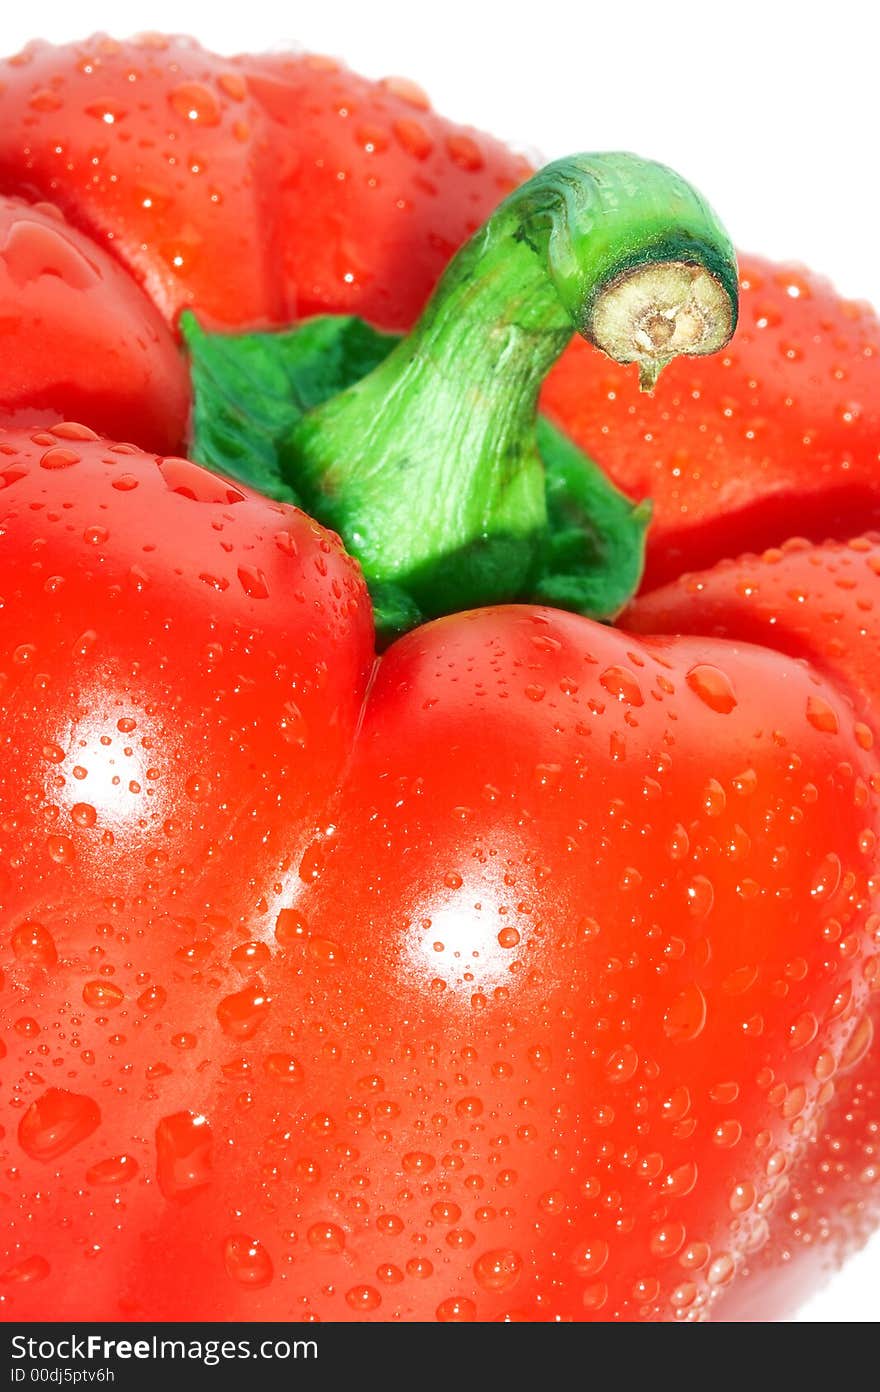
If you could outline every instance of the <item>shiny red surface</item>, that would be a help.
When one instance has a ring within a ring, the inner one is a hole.
[[[10,1317],[110,1317],[530,1319],[687,1318],[705,1311],[764,1233],[764,1214],[807,1139],[778,1108],[784,1091],[810,1119],[865,1007],[872,889],[861,839],[875,826],[874,761],[838,691],[783,655],[705,639],[637,639],[572,616],[522,606],[438,621],[398,642],[382,660],[354,738],[369,656],[369,620],[356,574],[318,529],[284,507],[229,496],[210,474],[63,437],[8,437],[6,574],[20,574],[21,601],[2,611],[10,740],[3,767],[6,847],[4,1015],[9,1091],[4,1298]],[[829,947],[821,928],[834,913],[849,948]],[[64,471],[42,463],[58,447],[81,456]],[[814,720],[817,701],[839,713],[835,732]]]

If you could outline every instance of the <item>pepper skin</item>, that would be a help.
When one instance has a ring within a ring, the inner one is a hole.
[[[875,754],[863,748],[845,700],[806,667],[774,652],[707,639],[638,639],[556,611],[523,606],[445,618],[400,640],[382,660],[347,771],[334,795],[368,666],[364,593],[334,544],[294,511],[255,499],[218,497],[215,477],[64,431],[2,436],[7,475],[4,571],[20,588],[2,612],[8,754],[3,766],[4,846],[4,1019],[10,1099],[3,1297],[9,1317],[262,1318],[691,1318],[705,1314],[763,1231],[762,1211],[806,1143],[778,1113],[779,1090],[800,1095],[806,1119],[820,1104],[867,996],[863,967],[875,897],[859,839],[877,826]],[[853,951],[830,959],[820,928],[834,912]],[[835,733],[810,719],[816,701],[838,712]],[[65,469],[40,466],[56,450],[79,457]]]
[[[4,1146],[14,1169],[23,1154],[31,1180],[14,1179],[19,1196],[1,1281],[5,1306],[52,1309],[54,1287],[68,1289],[57,1313],[76,1305],[107,1314],[124,1309],[113,1262],[91,1259],[120,1238],[112,1210],[121,1194],[128,1221],[161,1204],[154,1159],[143,1168],[142,1141],[155,1145],[155,1102],[164,1095],[171,1116],[185,1106],[206,1059],[199,982],[218,947],[225,957],[255,932],[289,856],[298,853],[334,787],[348,753],[372,662],[372,623],[363,580],[336,540],[303,515],[236,488],[181,459],[160,459],[99,440],[84,427],[65,425],[51,431],[1,432],[3,615],[2,897],[5,931],[3,1025],[10,1091]],[[161,1193],[187,1189],[195,1160],[174,1130],[158,1166]],[[225,1006],[231,1030],[247,1033],[242,999]],[[39,1173],[37,1211],[25,1193]],[[46,1261],[54,1269],[50,1286],[42,1282]]]
[[[301,55],[219,58],[189,39],[149,36],[120,43],[100,35],[62,48],[36,42],[0,66],[0,185],[6,192],[48,199],[126,266],[172,325],[183,307],[196,307],[204,324],[258,327],[328,310],[358,314],[389,328],[409,328],[451,255],[508,191],[530,172],[525,162],[488,137],[436,117],[418,87],[400,79],[373,84],[324,57]]]
[[[876,657],[880,646],[880,538],[875,534],[817,546],[797,538],[779,549],[719,564],[710,571],[689,575],[640,599],[621,620],[634,631],[696,632],[772,646],[812,665],[845,692],[859,721],[856,736],[864,749],[873,748],[880,718],[880,674]],[[809,1144],[770,1216],[770,1241],[750,1259],[742,1276],[720,1302],[715,1316],[724,1319],[775,1319],[788,1317],[876,1228],[880,1219],[880,1055],[873,1041],[879,1026],[880,958],[875,950],[864,963],[864,975],[874,1004],[857,1021],[834,1081],[835,1092],[826,1109],[808,1125]],[[834,914],[822,928],[830,958],[848,953],[852,944]],[[801,1133],[806,1126],[796,1098],[788,1094],[779,1101],[782,1112]],[[877,854],[873,837],[866,834],[861,847],[870,861]],[[831,714],[814,705],[813,720],[829,728]],[[870,924],[875,949],[880,945],[880,917]]]
[[[61,418],[89,419],[93,428],[112,438],[136,438],[147,449],[173,451],[186,432],[190,391],[180,348],[151,302],[109,254],[66,223],[53,204],[28,205],[17,199],[0,197],[0,323],[6,344],[15,346],[0,353],[0,423],[55,423]]]

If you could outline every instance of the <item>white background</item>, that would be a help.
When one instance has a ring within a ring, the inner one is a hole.
[[[19,6],[4,0],[0,17],[0,52],[11,53],[32,37],[71,40],[102,28],[119,37],[146,29],[191,33],[222,53],[294,45],[339,56],[368,76],[409,75],[426,88],[439,111],[550,158],[581,149],[629,149],[672,165],[700,187],[718,209],[739,248],[801,261],[829,275],[846,295],[880,301],[878,134],[880,127],[880,29],[867,1],[839,0],[829,5],[743,0],[731,5],[681,0],[599,0],[486,3],[482,0],[302,0],[297,4],[244,0],[221,11],[217,0],[33,0]],[[880,1320],[880,1240],[803,1312],[805,1320]]]

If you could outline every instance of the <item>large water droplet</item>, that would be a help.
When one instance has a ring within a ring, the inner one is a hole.
[[[246,1040],[252,1037],[264,1022],[270,1009],[271,1001],[259,980],[251,983],[239,992],[226,997],[218,1004],[216,1013],[221,1027],[226,1035],[238,1041]]]
[[[173,110],[187,122],[204,126],[214,126],[220,124],[221,112],[219,101],[215,94],[201,83],[181,83],[169,92],[168,99]]]
[[[354,1310],[360,1313],[368,1313],[378,1308],[381,1304],[381,1295],[374,1287],[364,1284],[350,1288],[345,1295],[346,1303]]]
[[[43,925],[33,922],[26,922],[12,933],[12,951],[17,961],[45,967],[54,966],[57,962],[57,949],[53,938]]]
[[[342,1228],[332,1222],[322,1222],[311,1225],[307,1233],[307,1241],[314,1251],[329,1254],[336,1255],[342,1252],[345,1246],[345,1234]]]
[[[109,981],[93,980],[85,983],[83,987],[82,996],[84,1003],[93,1009],[98,1010],[114,1009],[124,1001],[124,995],[119,987]]]
[[[807,699],[806,712],[807,719],[814,728],[822,732],[836,734],[839,729],[839,721],[835,712],[828,702],[816,695],[812,695]]]
[[[816,1038],[819,1028],[819,1022],[814,1012],[803,1012],[792,1024],[789,1029],[789,1039],[790,1047],[795,1050],[805,1047]]]
[[[625,667],[615,665],[608,668],[599,675],[599,682],[609,693],[620,701],[638,707],[644,705],[644,696],[635,674]]]
[[[709,664],[697,664],[687,674],[687,684],[706,706],[718,713],[729,713],[737,706],[737,699],[731,682],[728,676],[718,668]]]
[[[681,1043],[691,1041],[700,1035],[705,1025],[707,1012],[705,996],[697,984],[692,982],[676,998],[668,1008],[664,1016],[663,1024],[664,1032],[668,1038]]]
[[[213,1138],[210,1126],[204,1116],[185,1111],[162,1118],[156,1127],[157,1178],[161,1192],[168,1199],[187,1198],[210,1183],[212,1176],[212,1148]]]
[[[594,1238],[585,1243],[578,1246],[572,1257],[572,1265],[579,1274],[586,1275],[595,1275],[604,1269],[609,1258],[610,1252],[609,1244],[604,1239]]]
[[[870,1015],[865,1014],[858,1022],[842,1053],[839,1065],[841,1069],[851,1068],[863,1058],[871,1046],[874,1035],[874,1027]]]
[[[227,1237],[223,1245],[223,1259],[226,1270],[231,1279],[240,1285],[254,1289],[264,1288],[270,1284],[274,1275],[273,1263],[267,1251],[260,1241],[242,1234],[234,1234]]]
[[[91,1097],[51,1087],[28,1108],[19,1122],[18,1137],[22,1149],[33,1159],[43,1162],[53,1161],[89,1137],[100,1126],[101,1114],[98,1105]]]
[[[301,1066],[294,1056],[282,1053],[270,1053],[264,1060],[264,1070],[267,1075],[274,1080],[290,1083],[300,1083],[303,1078],[303,1071]]]
[[[522,1269],[522,1259],[518,1253],[509,1249],[496,1249],[482,1254],[474,1263],[474,1274],[479,1284],[489,1292],[503,1292],[512,1288],[518,1282]]]
[[[137,1162],[133,1157],[123,1154],[118,1156],[110,1157],[92,1166],[87,1172],[86,1179],[89,1184],[102,1185],[118,1185],[129,1182],[138,1172],[139,1168]]]
[[[706,876],[696,875],[688,886],[686,892],[688,910],[693,917],[700,919],[707,917],[714,905],[714,888],[711,882]]]
[[[605,1073],[610,1081],[620,1083],[625,1082],[633,1077],[638,1067],[639,1059],[637,1052],[632,1045],[624,1044],[620,1049],[612,1052],[608,1057],[605,1064]]]
[[[439,1304],[436,1310],[436,1317],[439,1322],[475,1322],[477,1314],[477,1308],[475,1302],[465,1297],[450,1297]]]

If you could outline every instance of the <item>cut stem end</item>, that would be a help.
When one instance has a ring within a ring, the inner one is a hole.
[[[704,266],[680,261],[646,263],[617,277],[599,293],[583,334],[617,363],[637,362],[639,366],[639,383],[641,390],[652,391],[662,369],[676,356],[713,354],[732,337],[736,311],[725,288]]]

